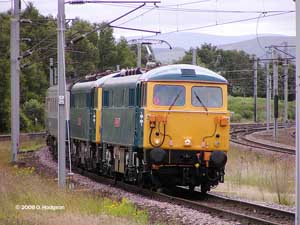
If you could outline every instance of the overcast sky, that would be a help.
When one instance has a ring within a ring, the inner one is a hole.
[[[256,34],[260,35],[269,33],[287,35],[291,36],[295,35],[295,12],[274,16],[269,16],[282,12],[295,10],[295,3],[291,0],[204,0],[200,1],[192,0],[162,0],[155,8],[153,4],[149,3],[144,7],[125,17],[112,24],[130,27],[160,31],[163,33],[186,30],[191,28],[190,32],[196,32],[221,35],[241,35]],[[110,21],[140,5],[136,4],[121,3],[115,4],[105,4],[100,3],[96,4],[88,4],[74,5],[66,4],[66,18],[73,18],[78,17],[93,22]],[[41,13],[45,15],[57,15],[57,0],[31,0]],[[131,32],[123,30],[115,30],[116,36],[145,36],[150,34],[138,32]],[[9,0],[0,0],[0,11],[5,11],[10,9],[11,4]],[[216,24],[226,23],[237,20],[243,20],[249,18],[257,18],[252,20],[224,25],[214,26]],[[242,13],[230,12],[219,12],[222,11],[243,11]],[[22,0],[22,8],[24,8],[27,0]],[[259,12],[268,12],[263,14]],[[206,28],[203,26],[211,26]],[[249,11],[256,11],[250,13]]]

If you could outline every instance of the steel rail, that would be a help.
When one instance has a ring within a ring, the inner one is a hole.
[[[26,137],[31,138],[45,137],[46,136],[46,132],[36,132],[34,133],[21,133],[20,136],[22,138]],[[11,140],[11,135],[9,134],[2,134],[4,135],[0,135],[0,141],[7,141]]]
[[[181,205],[183,204],[188,206],[196,210],[200,210],[200,211],[215,215],[219,217],[233,220],[237,220],[242,224],[261,224],[278,225],[282,225],[282,222],[271,221],[266,219],[260,218],[253,216],[247,215],[246,213],[242,213],[227,209],[224,207],[226,203],[224,200],[224,204],[220,208],[219,203],[217,207],[216,204],[212,203],[208,203],[204,201],[197,201],[189,200],[184,198],[176,197],[168,195],[162,193],[158,193],[160,197],[164,197],[166,199],[170,199],[174,204],[174,202]]]
[[[192,196],[196,194],[203,197],[200,201],[191,200],[186,198],[178,197],[176,195],[156,192],[133,185],[122,182],[101,176],[96,174],[79,168],[75,168],[76,172],[95,181],[111,185],[117,188],[120,188],[131,193],[138,194],[155,200],[169,202],[173,204],[184,205],[204,213],[207,213],[218,217],[222,219],[231,220],[236,220],[244,224],[266,224],[277,225],[282,224],[282,220],[287,224],[286,222],[291,220],[294,218],[294,214],[290,212],[253,204],[254,203],[248,203],[214,195],[213,194],[203,195],[197,192],[193,192]],[[265,215],[273,211],[272,215],[279,214],[281,218],[276,217],[271,220],[267,218],[256,217],[252,215],[247,215],[251,207],[257,209],[266,211]],[[227,204],[231,204],[242,205],[247,208],[249,208],[247,212],[242,213],[227,209],[223,206]],[[213,202],[209,203],[207,202],[207,198],[212,200],[216,199],[223,202],[222,204],[214,204]],[[186,193],[191,193],[186,190],[185,188]],[[280,220],[280,222],[276,222],[276,220]],[[282,219],[283,216],[287,219]]]
[[[243,209],[250,214],[254,214],[256,216],[260,216],[261,219],[266,221],[271,222],[275,224],[278,223],[275,221],[279,219],[282,220],[279,224],[292,224],[294,220],[295,216],[295,213],[293,212],[288,211],[275,208],[269,207],[262,205],[245,201],[241,200],[237,200],[222,196],[212,193],[207,194],[207,195],[210,199],[214,199],[224,201],[227,203],[232,204],[235,208],[239,209],[243,208]]]
[[[242,139],[247,142],[250,143],[254,143],[253,144],[258,146],[258,148],[271,151],[284,153],[288,154],[295,155],[295,150],[293,150],[291,149],[278,146],[274,146],[272,145],[259,142],[257,142],[253,140],[245,139],[247,138],[243,136]],[[250,145],[252,144],[248,144]],[[256,147],[255,145],[254,147]]]
[[[295,155],[295,151],[291,149],[282,147],[254,141],[255,140],[250,140],[245,138],[245,134],[246,135],[253,133],[257,131],[261,131],[266,129],[265,124],[234,124],[236,125],[231,125],[231,129],[230,133],[231,135],[230,142],[244,146],[261,149],[270,151],[283,153],[288,154]],[[279,127],[284,127],[284,125],[280,125]],[[240,136],[237,135],[240,134]]]

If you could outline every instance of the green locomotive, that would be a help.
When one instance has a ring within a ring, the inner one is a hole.
[[[227,158],[226,154],[229,147],[229,113],[227,109],[227,81],[221,76],[202,67],[181,64],[160,67],[144,73],[139,70],[135,71],[121,71],[90,81],[83,81],[75,83],[70,89],[70,138],[72,158],[72,164],[104,175],[122,179],[127,182],[131,182],[152,187],[183,185],[188,186],[192,189],[196,186],[200,186],[203,193],[209,191],[212,186],[224,181],[224,171]],[[49,130],[49,139],[55,139],[51,130]]]

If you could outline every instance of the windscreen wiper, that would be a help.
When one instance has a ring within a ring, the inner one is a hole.
[[[174,99],[171,105],[170,105],[168,110],[170,111],[175,104],[179,97],[182,91],[183,90],[179,91],[179,92]]]
[[[195,91],[194,93],[197,99],[204,108],[206,111],[207,113],[208,111],[208,110],[204,103],[203,102],[200,98],[196,93]]]

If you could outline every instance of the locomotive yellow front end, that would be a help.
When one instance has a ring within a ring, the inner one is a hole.
[[[155,184],[168,186],[181,185],[188,186],[192,189],[196,186],[200,186],[203,193],[209,191],[212,186],[224,181],[224,171],[227,160],[227,152],[229,148],[229,127],[230,129],[229,113],[227,109],[227,81],[221,76],[203,68],[189,65],[174,65],[165,70],[158,69],[148,76],[144,83],[146,98],[144,108],[144,130],[143,139],[146,161],[151,169],[152,179]]]

